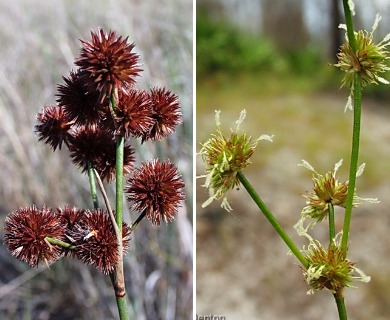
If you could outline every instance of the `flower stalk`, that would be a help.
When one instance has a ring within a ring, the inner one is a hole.
[[[352,2],[351,0],[343,0],[344,15],[345,17],[347,29],[347,34],[349,43],[351,47],[355,52],[357,47],[356,39],[354,33],[353,21],[352,16],[352,11],[350,6]]]
[[[133,232],[135,229],[143,219],[146,215],[146,211],[145,211],[141,213],[138,217],[132,224],[130,227],[130,231]]]
[[[274,216],[254,189],[243,173],[240,170],[237,174],[238,178],[249,194],[253,200],[276,231],[289,248],[294,255],[306,269],[308,266],[308,261],[295,244]]]
[[[116,222],[119,228],[121,233],[121,227],[123,219],[123,167],[124,145],[124,136],[117,136],[116,145],[116,212],[115,210],[116,218]]]
[[[354,114],[353,126],[352,147],[350,165],[349,179],[349,183],[346,203],[346,207],[343,228],[343,232],[342,236],[341,245],[344,250],[345,257],[347,255],[347,251],[349,234],[352,213],[354,193],[355,193],[356,180],[356,176],[358,165],[358,161],[360,141],[360,134],[361,112],[361,73],[355,73],[354,88],[353,87],[354,102],[354,106],[353,110]]]
[[[99,207],[99,203],[98,199],[96,186],[94,169],[90,163],[88,163],[88,173],[90,188],[91,195],[94,209],[98,209]]]
[[[345,307],[344,298],[342,294],[343,293],[337,292],[334,295],[335,301],[337,306],[339,317],[340,320],[346,320],[348,319],[347,312]]]
[[[60,246],[67,249],[71,249],[72,250],[76,248],[76,246],[71,244],[58,239],[47,236],[45,239],[51,244]]]
[[[330,243],[332,243],[334,241],[336,233],[335,230],[335,218],[334,207],[332,203],[328,203],[329,219],[329,235]]]
[[[116,228],[118,231],[117,235],[118,249],[119,249],[118,260],[112,279],[116,298],[119,315],[121,320],[129,319],[128,308],[127,306],[124,273],[123,258],[122,232],[123,216],[123,168],[124,158],[124,135],[117,135],[116,138],[116,204],[115,209]],[[110,98],[110,106],[115,113],[116,102],[113,89]]]
[[[115,219],[115,217],[112,209],[106,192],[104,188],[103,183],[97,171],[95,170],[94,169],[94,173],[97,181],[104,200],[106,207],[107,210],[109,214],[110,219],[115,231],[116,237],[118,240],[120,237],[120,231]]]

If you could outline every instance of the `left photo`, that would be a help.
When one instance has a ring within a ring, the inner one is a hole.
[[[125,0],[85,2],[57,1],[53,3],[41,0],[15,2],[8,0],[0,0],[1,41],[0,56],[0,176],[3,181],[0,196],[0,319],[37,319],[42,320],[99,319],[193,319],[193,120],[193,0],[149,2]]]

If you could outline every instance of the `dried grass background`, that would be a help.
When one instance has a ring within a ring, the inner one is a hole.
[[[86,208],[92,208],[87,177],[71,164],[65,150],[54,153],[45,145],[38,142],[33,130],[36,114],[43,106],[55,103],[56,87],[74,66],[73,59],[78,54],[80,45],[78,39],[89,39],[91,31],[100,27],[111,29],[135,42],[137,51],[140,55],[144,71],[139,81],[139,87],[165,86],[179,95],[184,119],[176,134],[158,145],[148,144],[135,146],[142,154],[139,161],[154,157],[169,158],[177,164],[185,179],[187,187],[187,199],[173,223],[156,228],[144,221],[133,235],[130,252],[125,259],[125,266],[128,295],[131,304],[130,317],[138,319],[190,319],[192,313],[192,189],[192,0],[165,0],[156,2],[131,0],[87,1],[1,0],[0,5],[0,95],[0,226],[2,227],[6,214],[22,206],[46,204],[53,207],[68,204]],[[2,244],[0,250],[0,319],[117,319],[117,311],[112,289],[108,279],[95,270],[75,260],[66,259],[57,262],[48,269],[31,269],[11,256]],[[128,223],[136,218],[133,212],[125,212],[125,219]]]

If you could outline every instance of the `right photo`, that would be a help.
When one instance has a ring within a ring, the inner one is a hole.
[[[196,297],[196,319],[230,320],[251,319],[277,320],[390,319],[390,281],[390,238],[387,233],[390,223],[390,89],[389,85],[390,1],[335,0],[330,1],[284,0],[207,1],[198,0],[196,6]]]

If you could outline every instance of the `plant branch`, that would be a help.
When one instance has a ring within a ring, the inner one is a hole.
[[[133,231],[138,225],[146,215],[146,213],[147,212],[143,211],[131,226],[130,229],[131,234]]]
[[[347,29],[347,33],[348,39],[349,44],[354,51],[356,51],[357,47],[356,40],[354,32],[353,22],[352,17],[352,13],[348,3],[350,1],[346,0],[343,0],[344,13],[346,22]]]
[[[354,118],[353,127],[352,146],[350,168],[349,176],[348,189],[344,222],[343,229],[342,240],[341,244],[344,251],[344,257],[346,257],[347,251],[349,233],[351,217],[352,213],[353,201],[355,192],[356,180],[356,176],[358,165],[359,148],[360,140],[361,105],[361,73],[355,73],[354,84]]]
[[[108,212],[113,226],[114,226],[116,237],[118,242],[121,237],[120,236],[120,232],[116,222],[115,217],[110,204],[109,201],[108,197],[101,179],[96,169],[94,169],[94,173],[104,200]]]
[[[330,246],[333,242],[335,237],[335,220],[334,207],[332,203],[330,202],[328,203],[329,217],[329,232]]]
[[[246,178],[243,173],[239,171],[237,174],[240,181],[259,208],[267,219],[295,256],[301,263],[306,269],[308,266],[308,262],[307,260],[280,224],[256,192],[253,187],[250,183]]]
[[[124,276],[123,257],[122,229],[123,219],[123,172],[124,150],[124,135],[117,135],[116,138],[116,198],[115,215],[116,225],[118,229],[118,262],[111,278],[115,292],[119,315],[121,320],[129,320],[128,308],[127,306],[125,284]],[[114,118],[116,105],[115,98],[115,88],[110,95],[110,108],[113,112],[113,120],[116,126],[116,119]]]
[[[123,212],[123,172],[124,150],[124,136],[117,136],[116,145],[116,202],[116,209],[115,211],[116,221],[120,231],[122,230]]]
[[[348,318],[343,295],[337,292],[334,295],[335,300],[336,302],[340,320],[347,320]]]
[[[70,249],[72,250],[76,248],[76,246],[55,238],[49,237],[48,236],[44,239],[51,244],[56,245],[58,245],[64,248]]]
[[[99,208],[99,204],[96,187],[95,179],[94,170],[90,162],[88,162],[88,173],[90,188],[92,198],[94,209],[98,209]]]

